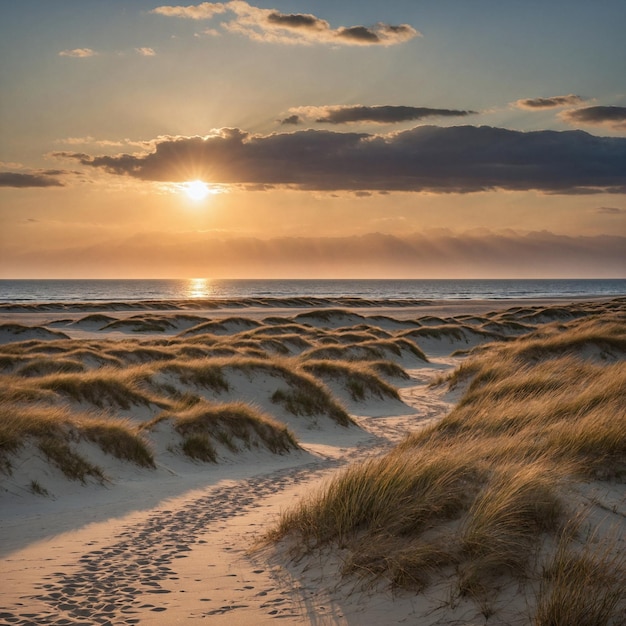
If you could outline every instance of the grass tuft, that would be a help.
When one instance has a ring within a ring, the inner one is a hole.
[[[45,437],[39,440],[38,446],[50,462],[60,469],[65,476],[71,480],[77,480],[86,484],[87,478],[92,477],[99,482],[104,482],[105,478],[100,468],[92,464],[83,457],[70,448],[69,444],[65,441],[54,437]]]
[[[110,454],[116,458],[132,462],[142,467],[155,468],[154,457],[148,446],[128,421],[109,419],[83,421],[81,431],[85,438],[97,444],[106,454]]]
[[[212,404],[203,400],[182,411],[165,413],[162,418],[173,418],[175,430],[185,438],[196,437],[189,445],[202,446],[203,437],[209,438],[211,443],[220,443],[234,452],[239,451],[235,441],[239,441],[248,449],[258,441],[273,453],[285,453],[299,447],[295,438],[287,427],[248,405],[241,403]]]
[[[31,480],[29,487],[29,491],[35,495],[46,496],[50,495],[47,489],[46,489],[36,480]]]
[[[374,369],[366,364],[361,364],[345,361],[324,361],[306,361],[302,363],[301,368],[315,377],[332,381],[342,380],[349,391],[353,400],[362,401],[368,396],[400,400],[398,392],[394,387],[380,378]]]
[[[147,405],[159,402],[140,387],[140,382],[147,376],[147,371],[140,367],[129,371],[110,368],[103,368],[96,371],[79,374],[63,374],[46,376],[39,379],[36,384],[40,387],[69,397],[77,402],[84,401],[103,409],[107,404],[127,410],[134,405]]]
[[[621,623],[626,612],[626,557],[620,552],[614,539],[598,540],[593,537],[581,547],[574,546],[572,536],[565,532],[561,536],[557,548],[542,577],[536,611],[533,622],[534,626],[605,626]]]
[[[181,382],[185,384],[191,384],[212,390],[218,393],[229,391],[230,387],[224,375],[221,363],[205,359],[191,361],[177,361],[169,363],[161,370],[167,372],[171,372],[178,376]]]
[[[192,434],[185,437],[181,447],[185,455],[195,460],[206,462],[217,463],[217,453],[207,434]]]

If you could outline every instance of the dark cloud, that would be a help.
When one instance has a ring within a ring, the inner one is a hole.
[[[600,214],[617,215],[626,214],[626,209],[622,208],[612,207],[598,207],[595,212]]]
[[[223,129],[208,137],[176,137],[157,140],[152,153],[104,156],[64,153],[87,166],[100,168],[114,174],[127,175],[146,180],[175,182],[199,178],[216,183],[230,184],[241,183],[283,185],[312,190],[364,190],[458,192],[462,193],[496,189],[519,190],[538,190],[550,193],[578,193],[604,191],[626,193],[626,138],[592,136],[582,131],[545,131],[523,132],[483,126],[440,127],[420,126],[410,130],[382,135],[309,130],[263,136],[250,134],[238,129]]]
[[[50,170],[43,173],[0,172],[0,187],[26,188],[33,187],[58,187],[63,186],[63,183],[52,177],[64,173],[59,170]]]
[[[327,22],[309,14],[284,14],[277,12],[272,12],[267,15],[267,22],[289,28],[303,28],[319,30],[323,30],[328,28],[328,22]]]
[[[457,110],[407,106],[385,105],[364,106],[360,105],[346,105],[342,106],[316,107],[309,109],[319,115],[315,121],[322,123],[338,124],[360,122],[391,123],[420,120],[430,117],[461,117],[477,113],[475,111]],[[306,106],[301,109],[306,112]]]
[[[346,28],[343,27],[338,29],[336,33],[337,38],[341,39],[345,39],[361,43],[374,44],[380,43],[380,38],[376,32],[364,26],[355,26]]]
[[[512,103],[519,108],[532,109],[544,109],[576,105],[585,101],[581,96],[570,94],[569,95],[559,96],[555,96],[544,98],[522,99]]]
[[[565,120],[573,124],[600,125],[608,126],[620,130],[626,130],[626,107],[610,106],[593,106],[564,112],[562,116]]]
[[[295,114],[292,115],[287,117],[280,121],[281,125],[298,125],[302,123],[302,121],[299,115]]]

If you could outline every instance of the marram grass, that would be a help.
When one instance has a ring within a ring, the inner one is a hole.
[[[216,444],[221,444],[236,453],[241,447],[248,449],[261,446],[277,454],[285,453],[298,448],[297,440],[289,429],[266,414],[242,402],[224,403],[210,403],[202,400],[176,411],[169,411],[160,415],[156,421],[171,420],[176,431],[183,437],[182,450],[189,457],[199,460],[217,462]]]
[[[74,413],[68,407],[58,406],[49,407],[37,405],[25,406],[2,402],[0,406],[0,462],[6,471],[11,471],[11,456],[20,450],[29,440],[34,441],[47,458],[69,478],[84,481],[89,475],[102,480],[103,476],[102,470],[86,460],[74,450],[73,445],[83,440],[92,442],[99,446],[104,452],[124,461],[130,462],[143,467],[154,467],[154,460],[152,452],[137,428],[127,420],[112,417],[86,413]]]
[[[577,504],[571,501],[570,486],[581,480],[624,480],[626,472],[626,362],[605,359],[606,354],[623,349],[624,327],[584,321],[477,350],[450,378],[450,385],[465,384],[465,393],[456,408],[438,424],[413,434],[387,455],[348,468],[284,513],[266,538],[274,542],[291,535],[303,552],[333,544],[345,549],[343,574],[355,574],[369,580],[385,578],[394,586],[421,591],[435,580],[451,580],[451,596],[468,596],[476,601],[485,616],[490,615],[502,581],[511,580],[522,586],[540,580],[541,591],[535,605],[529,602],[530,620],[538,626],[616,625],[624,615],[624,555],[615,558],[610,549],[595,546],[581,537],[566,550],[558,543]],[[597,601],[591,598],[593,579],[607,582]]]

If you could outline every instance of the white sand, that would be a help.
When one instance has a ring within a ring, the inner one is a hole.
[[[341,552],[321,556],[317,562],[290,563],[284,553],[267,548],[250,554],[249,549],[284,510],[348,462],[382,452],[405,435],[447,414],[457,397],[427,385],[433,377],[455,366],[460,358],[448,356],[456,347],[468,348],[467,341],[456,345],[434,341],[423,343],[431,363],[410,366],[411,380],[401,385],[402,404],[396,402],[386,414],[382,402],[371,399],[355,417],[361,428],[346,429],[328,424],[317,430],[298,430],[304,451],[281,456],[258,451],[230,457],[215,467],[167,457],[155,470],[141,470],[103,457],[104,469],[115,483],[108,486],[81,485],[48,475],[46,486],[53,499],[20,492],[18,467],[2,497],[0,519],[1,548],[0,623],[73,625],[84,624],[174,624],[199,622],[214,625],[256,626],[281,622],[287,624],[372,626],[399,624],[476,624],[485,622],[475,604],[462,602],[441,614],[447,593],[444,587],[430,589],[427,595],[393,594],[384,589],[362,589],[353,581],[343,581],[336,575]],[[488,623],[527,624],[524,600],[513,593],[514,600]],[[444,308],[419,309],[419,315],[481,313],[499,308],[495,303],[465,303],[452,310]],[[64,316],[50,313],[11,314],[12,321],[42,326]],[[54,328],[77,338],[103,335],[87,325],[70,328]],[[408,310],[358,310],[357,315],[383,314],[405,320],[413,317]],[[252,383],[237,387],[247,399],[262,394]],[[255,319],[275,315],[294,316],[294,311],[269,311],[251,312]],[[612,493],[613,504],[623,514],[626,506],[618,493]],[[211,320],[227,316],[210,311]],[[84,312],[69,319],[80,319]]]
[[[357,418],[367,432],[328,429],[325,433],[313,431],[309,454],[299,453],[277,458],[266,453],[248,459],[194,472],[169,477],[163,467],[149,478],[135,475],[117,476],[115,489],[87,488],[70,484],[50,485],[50,491],[65,490],[64,498],[54,501],[30,498],[11,498],[10,509],[3,507],[2,532],[2,587],[0,605],[5,613],[33,619],[33,623],[55,623],[63,617],[73,623],[95,623],[96,616],[114,623],[175,624],[209,616],[211,624],[269,624],[277,617],[284,617],[283,623],[306,624],[341,623],[331,602],[317,597],[318,591],[298,586],[280,566],[266,562],[262,556],[248,557],[245,551],[285,508],[347,461],[375,453],[450,409],[449,402],[424,386],[429,374],[449,365],[448,361],[414,371],[415,385],[402,390],[405,402],[416,405],[414,413],[405,416]],[[174,491],[186,491],[182,496],[168,498]],[[358,621],[364,624],[382,623],[373,616],[373,621]]]

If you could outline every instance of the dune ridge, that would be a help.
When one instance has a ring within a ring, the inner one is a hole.
[[[360,308],[393,306],[394,308],[403,307],[424,306],[430,304],[431,300],[410,298],[386,299],[370,299],[353,297],[268,297],[228,298],[198,298],[192,299],[103,302],[64,302],[0,303],[0,311],[16,312],[39,311],[100,311],[165,310],[169,311],[182,310],[199,310],[227,308],[244,308],[261,307],[270,308],[337,307]]]

